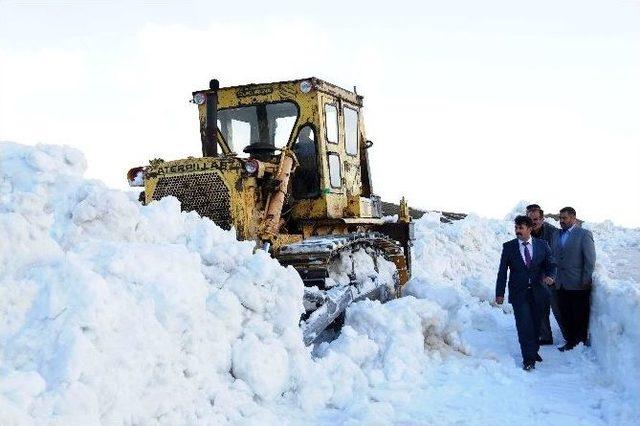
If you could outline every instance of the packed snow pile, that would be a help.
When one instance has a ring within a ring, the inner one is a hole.
[[[636,416],[640,414],[640,329],[640,229],[631,230],[616,227],[609,222],[596,225],[587,225],[593,232],[597,250],[598,262],[596,269],[592,305],[590,328],[592,346],[601,364],[609,376],[618,384],[628,391],[635,402]]]
[[[4,143],[0,149],[2,181],[0,205],[0,267],[3,272],[0,288],[0,413],[18,422],[52,420],[62,424],[117,424],[158,422],[166,424],[183,424],[205,418],[235,421],[247,413],[264,415],[255,400],[270,401],[294,386],[308,359],[297,324],[302,310],[302,289],[296,272],[281,267],[264,253],[252,254],[253,244],[236,242],[234,235],[193,214],[181,213],[177,199],[167,198],[144,209],[123,192],[106,189],[101,183],[82,179],[86,161],[78,151],[55,146],[26,147]]]
[[[341,334],[333,341],[305,348],[298,323],[302,308],[302,283],[293,269],[285,269],[263,252],[253,253],[253,243],[236,241],[234,234],[193,213],[182,213],[176,198],[167,198],[142,207],[137,197],[82,178],[86,164],[82,154],[71,148],[0,143],[0,359],[0,424],[168,424],[374,424],[402,422],[432,424],[511,422],[527,424],[564,422],[575,413],[586,425],[605,420],[621,423],[638,415],[637,402],[640,362],[638,249],[640,231],[615,227],[611,223],[583,225],[594,231],[598,253],[592,324],[592,348],[579,348],[562,359],[564,371],[554,370],[561,362],[547,359],[536,375],[523,376],[518,368],[516,339],[509,305],[493,306],[495,275],[502,243],[512,238],[511,217],[523,206],[519,206],[504,220],[490,220],[472,216],[452,224],[441,224],[438,215],[429,215],[416,223],[414,274],[403,298],[384,304],[365,300],[350,307]],[[576,379],[580,391],[553,409],[546,406],[551,390],[543,378],[561,383]],[[591,397],[587,410],[576,405]],[[496,392],[496,383],[509,391]]]
[[[354,310],[351,329],[330,347],[320,348],[324,358],[316,361],[304,345],[298,324],[302,309],[302,283],[294,269],[285,269],[263,252],[253,253],[253,243],[236,241],[234,234],[193,213],[182,213],[176,199],[170,197],[144,207],[136,201],[137,197],[82,178],[86,164],[82,154],[72,149],[54,146],[30,147],[7,143],[0,144],[1,195],[0,204],[0,269],[0,424],[54,423],[59,424],[179,424],[203,422],[217,424],[251,421],[274,424],[293,407],[305,413],[326,406],[339,407],[367,397],[366,390],[372,383],[413,375],[420,367],[406,351],[421,353],[425,330],[441,331],[445,317],[439,307],[428,301],[413,301],[415,307],[390,323],[392,305],[378,310],[373,320],[384,326],[372,340],[358,334],[358,310]],[[362,307],[362,328],[371,316]],[[402,334],[383,336],[396,327]]]

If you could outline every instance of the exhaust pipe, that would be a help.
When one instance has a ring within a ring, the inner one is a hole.
[[[216,79],[212,79],[209,84],[210,90],[206,94],[206,125],[204,138],[202,141],[202,151],[204,157],[208,157],[217,156],[217,107],[218,97],[219,81]]]

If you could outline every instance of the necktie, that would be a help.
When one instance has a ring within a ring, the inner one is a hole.
[[[529,268],[531,263],[531,256],[527,246],[529,244],[528,240],[527,242],[523,242],[524,248],[524,254],[526,267]]]

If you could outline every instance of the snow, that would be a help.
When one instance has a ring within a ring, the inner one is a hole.
[[[592,346],[600,364],[614,383],[627,392],[635,406],[635,415],[639,415],[640,386],[640,230],[629,230],[615,227],[610,221],[590,227],[598,244],[596,248],[600,260],[596,270],[596,284],[593,294],[591,326]]]
[[[0,425],[52,424],[478,424],[635,424],[640,408],[640,229],[624,229],[609,222],[584,224],[595,236],[597,253],[591,327],[591,345],[560,354],[553,346],[540,349],[544,361],[532,372],[522,372],[511,305],[493,305],[495,276],[502,243],[512,237],[512,217],[523,210],[523,201],[503,219],[487,219],[472,215],[451,224],[441,223],[439,214],[429,214],[417,221],[413,276],[402,298],[383,304],[365,300],[349,308],[341,335],[312,349],[304,346],[298,322],[302,309],[302,283],[292,268],[285,269],[267,255],[194,213],[183,213],[173,197],[140,207],[136,193],[123,193],[82,177],[87,164],[81,152],[67,147],[0,144]]]
[[[32,148],[3,143],[0,152],[2,177],[0,266],[3,271],[0,287],[0,423],[117,424],[146,423],[177,424],[192,423],[204,418],[213,423],[235,422],[245,417],[263,415],[264,409],[253,397],[269,402],[296,383],[297,377],[289,373],[309,360],[297,324],[302,308],[302,287],[294,269],[285,269],[264,253],[253,254],[253,244],[236,242],[234,235],[195,215],[181,213],[177,200],[170,198],[142,209],[131,195],[108,189],[98,182],[81,179],[85,166],[83,156],[75,150],[48,146]]]
[[[351,253],[341,252],[339,262],[330,264],[328,269],[329,277],[326,286],[329,287],[340,285],[347,286],[351,281],[350,274],[355,275],[358,287],[365,287],[369,286],[373,288],[377,287],[377,281],[386,285],[387,291],[391,293],[394,291],[394,275],[396,271],[395,264],[385,259],[371,250],[361,248]],[[371,255],[376,257],[375,264]]]

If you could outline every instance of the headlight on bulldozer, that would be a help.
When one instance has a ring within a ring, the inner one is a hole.
[[[300,86],[299,86],[302,93],[309,93],[313,88],[313,84],[309,81],[305,80],[300,83]]]
[[[200,92],[197,92],[193,97],[193,103],[200,105],[204,104],[206,100],[206,97],[204,93]]]
[[[260,165],[258,161],[254,159],[249,159],[244,162],[244,168],[245,172],[249,175],[257,175],[260,169]]]
[[[144,186],[144,167],[136,167],[129,170],[127,174],[127,178],[129,186],[136,187],[140,187]]]

